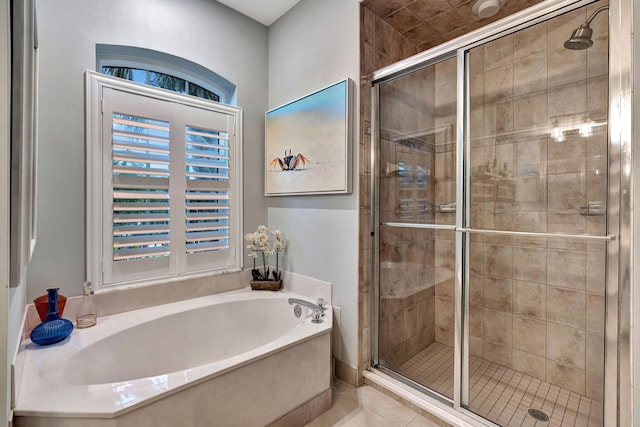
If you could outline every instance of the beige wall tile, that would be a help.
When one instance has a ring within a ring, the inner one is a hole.
[[[454,335],[453,330],[443,327],[439,325],[435,325],[435,341],[452,347],[454,344]]]
[[[496,69],[503,66],[513,64],[514,46],[514,35],[508,35],[510,36],[503,37],[488,43],[484,45],[484,70],[485,72]]]
[[[483,276],[474,273],[470,273],[468,288],[469,290],[469,295],[470,305],[475,306],[482,306],[483,302],[483,291],[484,287],[483,282]]]
[[[481,115],[479,121],[476,116],[474,120],[474,113],[482,112],[482,106],[484,102],[484,74],[480,72],[471,71],[471,75],[469,78],[470,86],[469,91],[470,97],[470,106],[472,107],[471,114],[472,114],[471,121],[475,126],[482,126]],[[473,135],[479,135],[483,134],[477,131],[472,124],[471,128],[473,132]]]
[[[586,330],[600,334],[604,334],[605,303],[604,294],[587,292],[586,295]]]
[[[381,318],[379,321],[379,333],[380,337],[379,342],[379,348],[381,353],[387,353],[391,348],[389,340],[389,318]]]
[[[453,330],[454,324],[454,303],[452,299],[446,299],[439,297],[435,297],[435,320],[437,325]]]
[[[549,286],[547,290],[547,320],[549,321],[576,328],[585,329],[585,291],[577,290]]]
[[[601,375],[604,374],[604,336],[600,334],[595,334],[587,331],[586,336],[586,371],[597,373]]]
[[[547,227],[549,232],[565,233],[572,234],[583,234],[586,230],[586,217],[576,212],[549,212],[547,219]]]
[[[485,102],[483,110],[484,115],[483,122],[483,131],[485,136],[494,136],[497,134],[501,134],[508,133],[513,131],[513,117],[514,113],[513,108],[513,100],[510,98],[506,99],[502,99],[495,102]],[[473,136],[481,136],[474,133]],[[485,162],[490,159],[486,157]],[[491,155],[491,160],[494,158]]]
[[[513,316],[513,348],[519,350],[542,357],[546,357],[546,343],[547,333],[546,322],[518,316]]]
[[[547,89],[547,59],[546,55],[540,55],[528,58],[521,61],[517,61],[514,65],[514,94],[515,96],[534,92]]]
[[[534,56],[547,54],[547,23],[544,22],[522,30],[514,34],[514,59],[517,61]]]
[[[406,341],[417,336],[418,329],[417,320],[417,309],[415,305],[411,305],[405,309],[404,314],[404,340]]]
[[[608,75],[601,75],[603,76],[594,77],[587,80],[587,103],[588,109],[586,110],[592,114],[596,113],[596,115],[606,117],[608,101]]]
[[[546,210],[546,181],[543,177],[537,176],[523,176],[515,179],[515,193],[514,208],[523,211],[537,211]],[[517,228],[521,231],[530,231],[529,228],[523,229]]]
[[[470,336],[469,339],[469,351],[471,355],[479,357],[482,357],[482,339],[478,337]]]
[[[453,270],[440,268],[436,268],[436,271],[444,272],[448,273],[446,274],[447,280],[437,281],[435,289],[435,295],[441,297],[450,299],[454,299],[454,293],[455,289],[454,282],[454,275]]]
[[[452,270],[455,269],[455,241],[436,239],[435,242],[435,266]]]
[[[542,320],[546,319],[546,292],[547,286],[542,284],[519,281],[514,281],[513,306],[513,310],[514,314],[518,314],[530,318],[534,318]]]
[[[583,370],[585,369],[585,353],[586,349],[585,332],[581,330],[551,323],[547,323],[547,358],[555,361],[559,363]]]
[[[556,286],[577,289],[585,289],[586,273],[586,252],[549,249],[547,252],[547,278],[548,284]]]
[[[608,74],[608,38],[606,35],[601,37],[593,37],[594,44],[587,50],[587,78]]]
[[[520,280],[529,282],[544,283],[546,282],[547,270],[547,251],[545,248],[525,247],[514,247],[513,251],[514,261],[514,278]]]
[[[548,63],[548,82],[549,88],[554,88],[558,86],[579,81],[586,79],[586,71],[587,55],[585,50],[568,52],[562,45],[549,50]],[[567,55],[572,57],[568,60]]]
[[[484,265],[486,274],[490,276],[507,278],[511,278],[513,274],[513,250],[512,246],[485,244]]]
[[[585,370],[567,366],[555,362],[551,360],[547,360],[547,370],[546,381],[579,394],[584,394],[585,390]]]
[[[417,319],[418,331],[422,328],[427,327],[435,323],[435,298],[428,298],[417,303]]]
[[[457,63],[456,58],[452,58],[447,60],[439,62],[435,66],[435,77],[437,85],[456,83],[457,79]]]
[[[583,114],[586,109],[586,81],[576,82],[560,86],[549,92],[549,116],[554,117],[573,114]]]
[[[501,365],[507,367],[512,367],[512,350],[510,346],[503,346],[488,342],[483,340],[482,348],[483,352],[482,358]]]
[[[389,330],[388,334],[389,348],[393,349],[402,343],[404,339],[404,311],[399,312],[391,315],[389,319]]]
[[[546,370],[546,358],[538,356],[525,352],[514,349],[512,353],[512,364],[513,369],[541,380],[545,380]]]
[[[586,182],[583,174],[577,173],[568,173],[564,174],[552,175],[548,176],[548,207],[550,210],[561,211],[570,210],[579,211],[580,206],[586,206],[587,202],[586,195]]]
[[[537,92],[527,93],[514,98],[514,131],[530,130],[532,131],[548,121],[548,115],[547,111],[548,105],[548,98],[546,90]]]
[[[492,69],[490,73],[485,72],[483,92],[484,90],[484,102],[487,103],[509,98],[513,96],[513,64],[511,63],[507,65]],[[484,64],[487,64],[486,59]]]
[[[469,306],[469,332],[470,336],[478,337],[482,338],[482,333],[483,327],[482,329],[483,319],[483,307]]]
[[[491,308],[497,310],[508,312],[512,311],[512,280],[510,279],[498,278],[487,276],[484,281],[484,307]]]
[[[585,393],[586,396],[603,403],[604,397],[604,380],[603,375],[591,372],[586,372],[585,375],[586,376]]]
[[[511,347],[512,343],[512,314],[510,313],[493,310],[484,307],[483,312],[482,333],[483,343],[491,343],[506,347]]]
[[[605,292],[605,254],[602,252],[586,252],[586,259],[587,264],[586,269],[586,288],[588,291],[599,292]]]

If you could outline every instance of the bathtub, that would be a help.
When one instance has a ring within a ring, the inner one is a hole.
[[[94,328],[75,330],[67,340],[49,347],[27,346],[21,385],[14,410],[15,426],[186,426],[260,426],[267,425],[314,401],[330,402],[330,333],[332,326],[331,307],[327,310],[322,323],[312,323],[310,310],[303,307],[302,316],[297,318],[287,301],[288,297],[305,298],[290,292],[259,292],[243,289],[102,317]]]

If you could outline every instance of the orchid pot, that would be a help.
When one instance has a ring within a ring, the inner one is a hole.
[[[247,242],[247,249],[250,251],[248,256],[253,259],[251,287],[255,290],[279,290],[282,285],[282,281],[281,272],[279,268],[279,255],[284,251],[287,241],[284,237],[283,233],[279,230],[270,231],[266,226],[260,225],[256,231],[245,235],[245,239]],[[272,270],[269,264],[269,257],[275,254],[275,269]],[[257,260],[261,261],[261,267],[258,263]],[[273,242],[269,239],[273,236]]]

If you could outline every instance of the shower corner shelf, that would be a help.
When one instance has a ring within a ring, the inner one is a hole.
[[[505,176],[498,174],[484,172],[480,174],[475,178],[493,180],[514,181],[513,177],[509,176]]]
[[[606,208],[602,207],[585,206],[581,206],[579,211],[580,215],[589,216],[598,216],[605,215],[606,213]]]
[[[439,213],[443,214],[454,213],[456,212],[456,208],[455,203],[451,203],[453,204],[446,204],[436,205],[434,209],[435,213]]]

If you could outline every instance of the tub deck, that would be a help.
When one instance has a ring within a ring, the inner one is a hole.
[[[25,353],[24,370],[20,391],[14,411],[17,425],[47,425],[34,422],[48,417],[68,420],[63,425],[73,426],[75,422],[117,421],[117,426],[136,425],[151,416],[158,425],[181,425],[181,415],[198,413],[204,420],[233,420],[231,425],[266,425],[311,400],[330,392],[330,334],[332,326],[331,309],[327,310],[323,323],[313,324],[308,311],[303,310],[303,321],[295,320],[287,330],[274,332],[267,342],[259,342],[257,347],[229,356],[222,352],[220,358],[203,364],[195,357],[187,357],[191,364],[175,371],[163,372],[163,365],[152,375],[137,379],[136,374],[118,375],[118,365],[126,366],[127,360],[118,360],[111,355],[94,353],[97,369],[112,357],[112,372],[93,372],[74,361],[79,353],[110,342],[124,343],[128,340],[113,339],[135,326],[160,324],[163,320],[185,312],[196,313],[204,307],[220,310],[243,301],[280,299],[286,315],[294,319],[293,308],[285,303],[288,297],[305,298],[287,291],[271,292],[253,292],[247,288],[99,318],[98,325],[93,328],[74,331],[67,340],[49,347],[38,347],[30,343]],[[213,341],[226,339],[225,348],[249,334],[251,312],[243,313],[239,306],[233,306],[233,311],[239,313],[225,321],[213,318],[213,311],[198,318],[199,324],[209,318],[220,330],[211,333]],[[162,341],[164,332],[147,339],[135,336],[147,350],[143,357],[162,358],[168,347],[177,352],[198,351],[199,344],[189,341],[167,346]],[[272,315],[261,313],[258,322],[263,323],[283,315],[282,309]],[[204,342],[208,334],[190,334]],[[163,352],[153,353],[154,341]],[[215,348],[207,343],[201,347]]]

